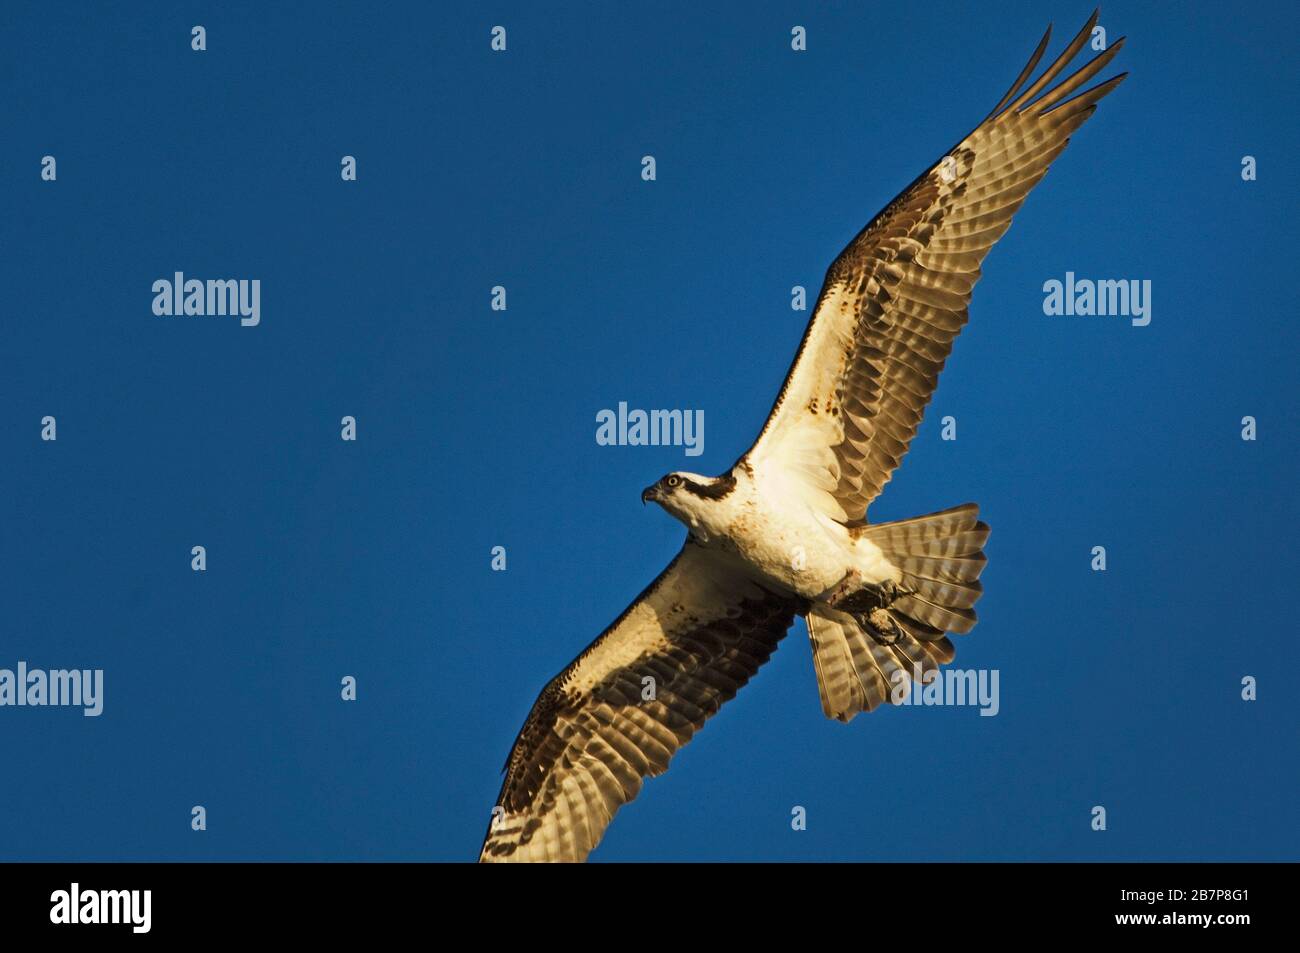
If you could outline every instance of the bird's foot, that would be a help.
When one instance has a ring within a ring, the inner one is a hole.
[[[905,633],[890,613],[885,608],[877,608],[872,610],[864,616],[854,616],[872,638],[880,644],[885,645],[894,645],[902,639]]]
[[[875,587],[879,595],[879,599],[882,607],[886,607],[892,603],[898,597],[903,594],[903,590],[898,584],[891,580],[885,580]]]
[[[878,583],[863,583],[860,575],[854,570],[840,582],[825,601],[828,606],[850,614],[864,614],[876,609],[888,608],[898,597],[907,594],[908,590],[889,580]]]

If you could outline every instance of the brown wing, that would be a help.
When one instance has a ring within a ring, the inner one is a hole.
[[[916,432],[954,340],[967,319],[967,307],[985,255],[1010,225],[1013,215],[1099,101],[1124,78],[1125,73],[1067,99],[1105,67],[1122,45],[1122,39],[1047,92],[1043,93],[1088,42],[1097,13],[1041,77],[1021,92],[1048,44],[1050,27],[1027,66],[987,119],[884,209],[848,246],[829,268],[812,321],[772,412],[748,458],[757,469],[782,478],[789,490],[835,520],[860,521],[900,462]]]
[[[480,861],[582,861],[597,843],[617,809],[637,795],[646,776],[664,773],[673,755],[767,660],[803,605],[796,600],[771,594],[691,542],[622,616],[542,691],[517,738],[505,768],[506,775],[480,855]]]

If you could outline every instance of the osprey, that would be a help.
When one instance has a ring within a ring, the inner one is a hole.
[[[919,672],[923,679],[955,656],[948,634],[972,630],[988,531],[973,503],[897,522],[869,523],[865,515],[909,447],[967,311],[983,260],[1035,184],[1125,73],[1076,93],[1108,64],[1124,42],[1116,42],[1059,83],[1052,84],[1089,41],[1097,13],[1042,75],[1026,87],[1049,42],[1050,27],[1014,83],[985,120],[912,183],[861,231],[831,265],[797,355],[757,441],[725,475],[711,478],[682,472],[667,475],[641,493],[688,527],[681,552],[618,619],[543,689],[516,739],[479,859],[486,861],[585,860],[619,807],[636,796],[645,777],[665,772],[672,757],[765,663],[797,615],[806,620],[823,712],[843,722],[890,699],[890,684]]]

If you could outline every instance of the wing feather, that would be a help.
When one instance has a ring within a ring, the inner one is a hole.
[[[598,842],[617,809],[638,795],[644,778],[665,772],[674,754],[759,670],[804,605],[761,588],[715,554],[689,542],[675,560],[617,621],[542,691],[517,738],[505,768],[506,775],[479,859],[486,861],[580,861]],[[646,677],[653,678],[653,698],[643,698]]]
[[[1123,44],[1122,39],[1052,86],[1090,39],[1097,13],[1035,81],[1025,86],[1041,59],[1051,34],[1049,29],[1013,85],[983,122],[896,198],[844,249],[828,270],[812,320],[762,433],[745,458],[758,472],[833,519],[858,523],[908,451],[958,333],[967,321],[969,301],[985,256],[1010,225],[1012,217],[1100,100],[1124,78],[1124,74],[1074,94],[1111,62]]]

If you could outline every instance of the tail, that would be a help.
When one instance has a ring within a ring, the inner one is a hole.
[[[806,617],[823,709],[826,716],[847,722],[861,711],[871,711],[884,701],[896,701],[905,695],[917,670],[923,676],[955,658],[947,633],[967,634],[977,622],[973,606],[983,591],[978,579],[987,560],[981,550],[989,535],[989,527],[978,519],[978,506],[967,504],[947,510],[896,522],[857,526],[853,534],[878,546],[902,575],[895,598],[867,619],[816,604]]]

